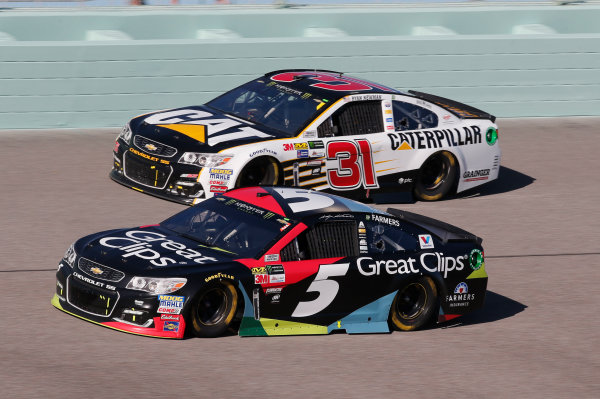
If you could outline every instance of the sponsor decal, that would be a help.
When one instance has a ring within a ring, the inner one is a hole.
[[[113,147],[113,152],[118,153],[118,151],[120,144],[117,140],[115,143],[114,149]]]
[[[470,302],[475,299],[475,294],[469,292],[468,286],[465,282],[461,282],[454,288],[454,293],[446,296],[446,302],[448,302],[450,307],[461,307],[468,306]]]
[[[447,121],[451,119],[451,115],[447,114],[446,114],[441,118],[446,121]]]
[[[149,160],[153,162],[156,162],[164,164],[170,164],[170,161],[161,159],[157,157],[151,156],[135,149],[131,147],[130,146],[129,151],[141,157]]]
[[[487,144],[491,146],[495,144],[497,142],[498,138],[498,133],[497,129],[491,127],[487,129],[486,136],[486,140]]]
[[[472,181],[485,180],[489,179],[490,169],[481,169],[479,170],[465,171],[463,175],[463,178],[467,181]]]
[[[237,120],[229,118],[216,118],[212,113],[201,110],[193,109],[180,109],[170,111],[162,112],[148,116],[143,122],[153,125],[158,125],[181,133],[195,140],[202,142],[206,142],[206,136],[208,136],[208,144],[212,146],[222,142],[243,139],[247,139],[251,137],[266,138],[273,136],[253,128]]]
[[[255,267],[250,269],[253,275],[260,274],[266,274],[266,268],[264,267]]]
[[[482,265],[484,265],[484,256],[483,252],[477,249],[473,249],[470,254],[469,257],[469,262],[470,266],[473,270],[477,270],[481,268]]]
[[[420,244],[420,248],[423,249],[430,249],[434,248],[434,243],[431,235],[426,234],[428,235],[419,235],[418,239]]]
[[[309,148],[308,143],[302,142],[304,143],[294,143],[294,149],[297,150],[307,150]]]
[[[304,138],[316,138],[317,136],[317,132],[315,131],[305,131],[303,135]]]
[[[271,303],[274,304],[279,303],[280,301],[280,294],[275,294],[271,296]]]
[[[180,178],[187,178],[196,179],[198,178],[198,174],[181,174]]]
[[[251,158],[258,155],[267,154],[276,155],[278,154],[274,151],[270,149],[265,148],[265,149],[258,150],[253,152],[249,154],[250,159]]]
[[[298,150],[297,153],[297,158],[308,158],[309,156],[309,151],[307,150]]]
[[[384,113],[387,115],[392,114],[393,111],[388,109],[387,109],[383,111],[385,112]]]
[[[227,278],[228,279],[234,280],[236,278],[232,275],[221,273],[220,272],[218,273],[205,278],[205,282],[208,282],[215,279]]]
[[[400,226],[400,222],[397,220],[390,217],[380,215],[376,214],[372,214],[371,216],[372,220],[377,222],[386,224],[394,226]]]
[[[269,276],[269,282],[272,283],[284,283],[285,281],[285,271],[283,265],[266,265],[267,273]]]
[[[185,296],[161,295],[158,296],[159,306],[157,311],[158,313],[173,314],[180,314],[185,300]]]
[[[324,148],[324,144],[323,141],[309,141],[308,144],[309,148],[312,149],[320,149]]]
[[[90,271],[96,275],[101,275],[103,273],[102,269],[101,269],[98,267],[92,267],[91,266]]]
[[[293,151],[294,149],[294,144],[292,143],[284,143],[283,146],[283,150],[286,151]]]
[[[391,150],[427,149],[447,147],[451,147],[477,144],[481,143],[482,139],[481,129],[476,124],[469,127],[463,126],[462,130],[458,128],[437,130],[421,130],[404,132],[388,133],[391,144]]]
[[[401,184],[411,183],[413,182],[412,178],[399,178],[398,183]]]
[[[393,121],[393,118],[387,118],[386,117],[385,122],[390,123],[394,122]]]
[[[358,229],[359,248],[359,252],[362,254],[368,253],[368,247],[366,244],[367,238],[366,234],[366,230],[364,222],[360,221],[358,225]],[[362,243],[364,242],[365,244]]]
[[[392,105],[390,101],[384,101],[383,104],[385,108],[391,108]]]
[[[168,321],[163,324],[163,331],[176,332],[178,332],[180,323],[177,321]]]
[[[268,288],[265,290],[265,294],[278,294],[282,292],[282,288],[280,287],[276,287],[278,288]]]
[[[209,178],[212,179],[216,180],[229,181],[233,171],[232,169],[227,169],[211,168],[209,171]]]
[[[217,185],[213,185],[211,186],[210,187],[210,192],[215,193],[222,193],[228,190],[227,186]]]
[[[264,261],[267,262],[275,262],[279,261],[279,254],[266,254],[264,258]]]
[[[144,148],[147,149],[149,151],[156,151],[158,147],[157,147],[154,145],[150,143],[146,144],[145,143]]]
[[[387,274],[416,274],[420,272],[415,258],[410,257],[406,259],[389,260],[375,260],[369,257],[360,257],[357,261],[357,266],[360,273],[365,276],[379,275],[383,272]],[[430,272],[438,272],[443,273],[445,279],[450,271],[458,271],[463,270],[465,261],[468,256],[448,257],[443,256],[443,253],[433,252],[435,253],[422,253],[419,258],[419,263],[422,268]]]
[[[173,320],[178,321],[180,316],[179,315],[171,314],[161,314],[160,320]]]
[[[268,274],[256,274],[255,276],[254,274],[255,284],[268,284],[270,280]]]
[[[115,286],[98,281],[96,281],[80,274],[74,270],[73,275],[74,277],[87,283],[98,287],[107,289],[115,291],[116,287]]]
[[[214,185],[227,185],[228,183],[227,181],[215,180],[211,180],[210,179],[209,184]]]
[[[318,149],[314,150],[310,150],[310,157],[314,158],[317,157],[324,157],[325,155],[325,149]]]
[[[190,260],[196,263],[203,264],[209,262],[217,262],[216,258],[206,256],[194,249],[187,248],[185,244],[177,242],[167,239],[165,235],[156,232],[135,230],[126,231],[124,236],[115,236],[105,237],[99,240],[100,245],[111,248],[116,248],[123,252],[122,257],[127,258],[133,256],[142,259],[147,260],[155,266],[164,266],[178,262],[175,258],[180,257],[184,260]],[[164,256],[153,248],[151,243],[159,244],[159,247],[168,251],[170,257]],[[177,256],[171,255],[172,251]]]

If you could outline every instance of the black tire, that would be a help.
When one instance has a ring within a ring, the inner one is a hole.
[[[190,310],[190,325],[194,334],[199,337],[216,337],[224,334],[234,320],[238,304],[238,294],[236,289],[231,283],[224,282],[209,283],[195,297]]]
[[[442,151],[432,155],[424,162],[419,171],[416,183],[415,182],[414,193],[417,198],[424,201],[434,201],[444,198],[452,189],[456,180],[457,170],[457,163],[453,155],[447,151]]]
[[[436,310],[438,302],[437,297],[437,290],[435,284],[431,278],[423,276],[403,286],[398,292],[395,297],[390,310],[390,323],[393,328],[403,331],[409,331],[418,329],[426,325],[431,319]]]
[[[236,187],[246,187],[260,185],[276,185],[279,183],[280,175],[279,165],[275,159],[268,157],[261,157],[253,160],[244,167],[237,180]]]

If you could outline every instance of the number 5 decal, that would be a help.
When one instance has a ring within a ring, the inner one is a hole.
[[[328,169],[327,174],[328,182],[333,188],[341,190],[349,190],[357,188],[362,184],[366,188],[378,188],[379,186],[376,178],[371,149],[369,141],[362,139],[354,141],[332,141],[327,144],[327,161],[339,161],[337,169]]]
[[[340,264],[331,264],[321,265],[315,278],[308,288],[306,292],[318,292],[319,296],[315,299],[311,301],[300,302],[292,314],[292,317],[304,317],[313,315],[323,310],[333,302],[339,290],[339,283],[334,280],[328,280],[329,277],[336,276],[344,276],[347,272],[349,268],[349,263],[342,263]]]

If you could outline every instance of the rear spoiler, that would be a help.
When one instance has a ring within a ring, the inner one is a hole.
[[[424,228],[440,238],[445,243],[449,241],[473,241],[480,245],[483,241],[482,238],[450,224],[431,218],[417,214],[388,207],[387,212],[392,215],[400,219]]]
[[[496,118],[495,116],[473,107],[456,101],[426,93],[410,90],[408,92],[417,98],[432,102],[448,111],[461,119],[488,119],[495,123]]]

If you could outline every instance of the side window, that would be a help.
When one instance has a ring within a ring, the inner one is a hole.
[[[358,235],[357,226],[355,221],[338,221],[332,222],[319,223],[302,233],[281,250],[281,256],[282,261],[293,261],[337,257],[358,256]]]
[[[364,101],[348,103],[339,109],[330,117],[321,124],[317,129],[319,137],[336,137],[354,135],[360,135],[383,132],[384,128],[381,106],[381,101]]]
[[[413,104],[397,101],[393,101],[394,124],[396,131],[409,130],[426,129],[436,127],[438,124],[438,117],[434,112],[422,107]]]
[[[391,254],[404,251],[412,251],[417,249],[418,245],[418,238],[414,235],[404,230],[400,227],[373,221],[366,221],[367,232],[368,248],[370,253],[379,254]]]

